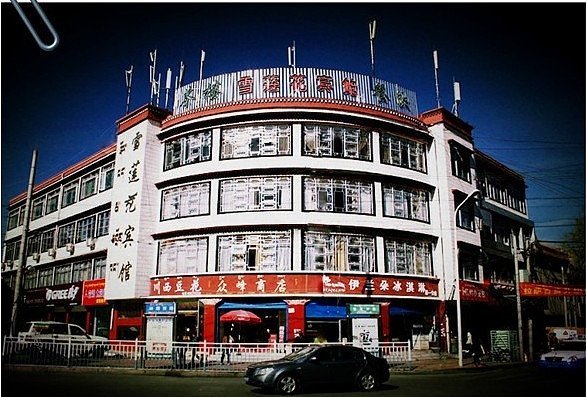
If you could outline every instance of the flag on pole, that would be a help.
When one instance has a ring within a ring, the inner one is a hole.
[[[149,53],[150,57],[150,59],[152,63],[149,68],[149,77],[151,88],[151,103],[154,95],[158,95],[158,93],[159,89],[157,80],[155,79],[156,73],[156,65],[157,51],[155,48],[155,50]]]
[[[205,59],[205,51],[203,50],[201,50],[200,71],[199,80],[202,80],[203,72],[203,66]]]
[[[373,21],[369,23],[369,31],[370,43],[371,57],[372,75],[373,79],[375,77],[374,60],[374,51],[373,42],[375,38],[376,32],[376,20],[373,20]]]
[[[184,70],[185,66],[183,62],[184,61],[180,61],[179,76],[178,80],[178,84],[181,86],[183,83]]]
[[[133,66],[131,65],[130,69],[125,71],[126,87],[129,88],[130,88],[132,84],[132,80]]]
[[[295,44],[295,41],[293,41],[293,45],[288,47],[288,66],[295,68],[296,66]]]
[[[371,21],[369,24],[370,40],[374,40],[375,39],[376,31],[376,20]]]
[[[172,73],[171,68],[168,68],[166,78],[166,83],[165,87],[166,89],[170,89],[171,87]]]

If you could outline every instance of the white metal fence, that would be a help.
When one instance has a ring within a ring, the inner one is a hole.
[[[308,345],[307,343],[236,343],[230,344],[199,342],[170,342],[159,345],[145,341],[111,340],[104,342],[91,342],[44,340],[25,340],[6,336],[3,341],[2,350],[2,364],[49,365],[76,367],[101,367],[120,368],[213,371],[244,371],[248,364],[263,361],[277,359],[291,352]],[[401,367],[412,362],[410,343],[406,342],[380,342],[378,347],[371,352],[385,358],[392,367]]]

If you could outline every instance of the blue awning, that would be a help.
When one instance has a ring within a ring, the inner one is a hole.
[[[416,316],[423,315],[424,313],[420,311],[407,308],[404,308],[395,306],[391,306],[389,310],[389,314],[392,315],[402,315],[406,316],[407,315]]]
[[[317,302],[311,302],[305,305],[305,318],[323,318],[338,319],[347,317],[347,309],[346,305],[341,306],[335,305],[331,305],[323,303]]]

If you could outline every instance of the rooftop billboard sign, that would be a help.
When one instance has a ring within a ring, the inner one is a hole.
[[[307,68],[293,68],[274,68],[247,70],[214,76],[193,82],[177,89],[174,102],[174,114],[176,115],[206,107],[243,101],[277,98],[336,100],[375,106],[416,117],[418,113],[416,94],[398,85],[365,75],[329,69]]]

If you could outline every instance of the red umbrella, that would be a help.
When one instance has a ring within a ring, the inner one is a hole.
[[[255,314],[251,312],[243,310],[232,310],[220,316],[220,321],[223,322],[246,323],[251,324],[258,324],[262,322],[261,318]]]

